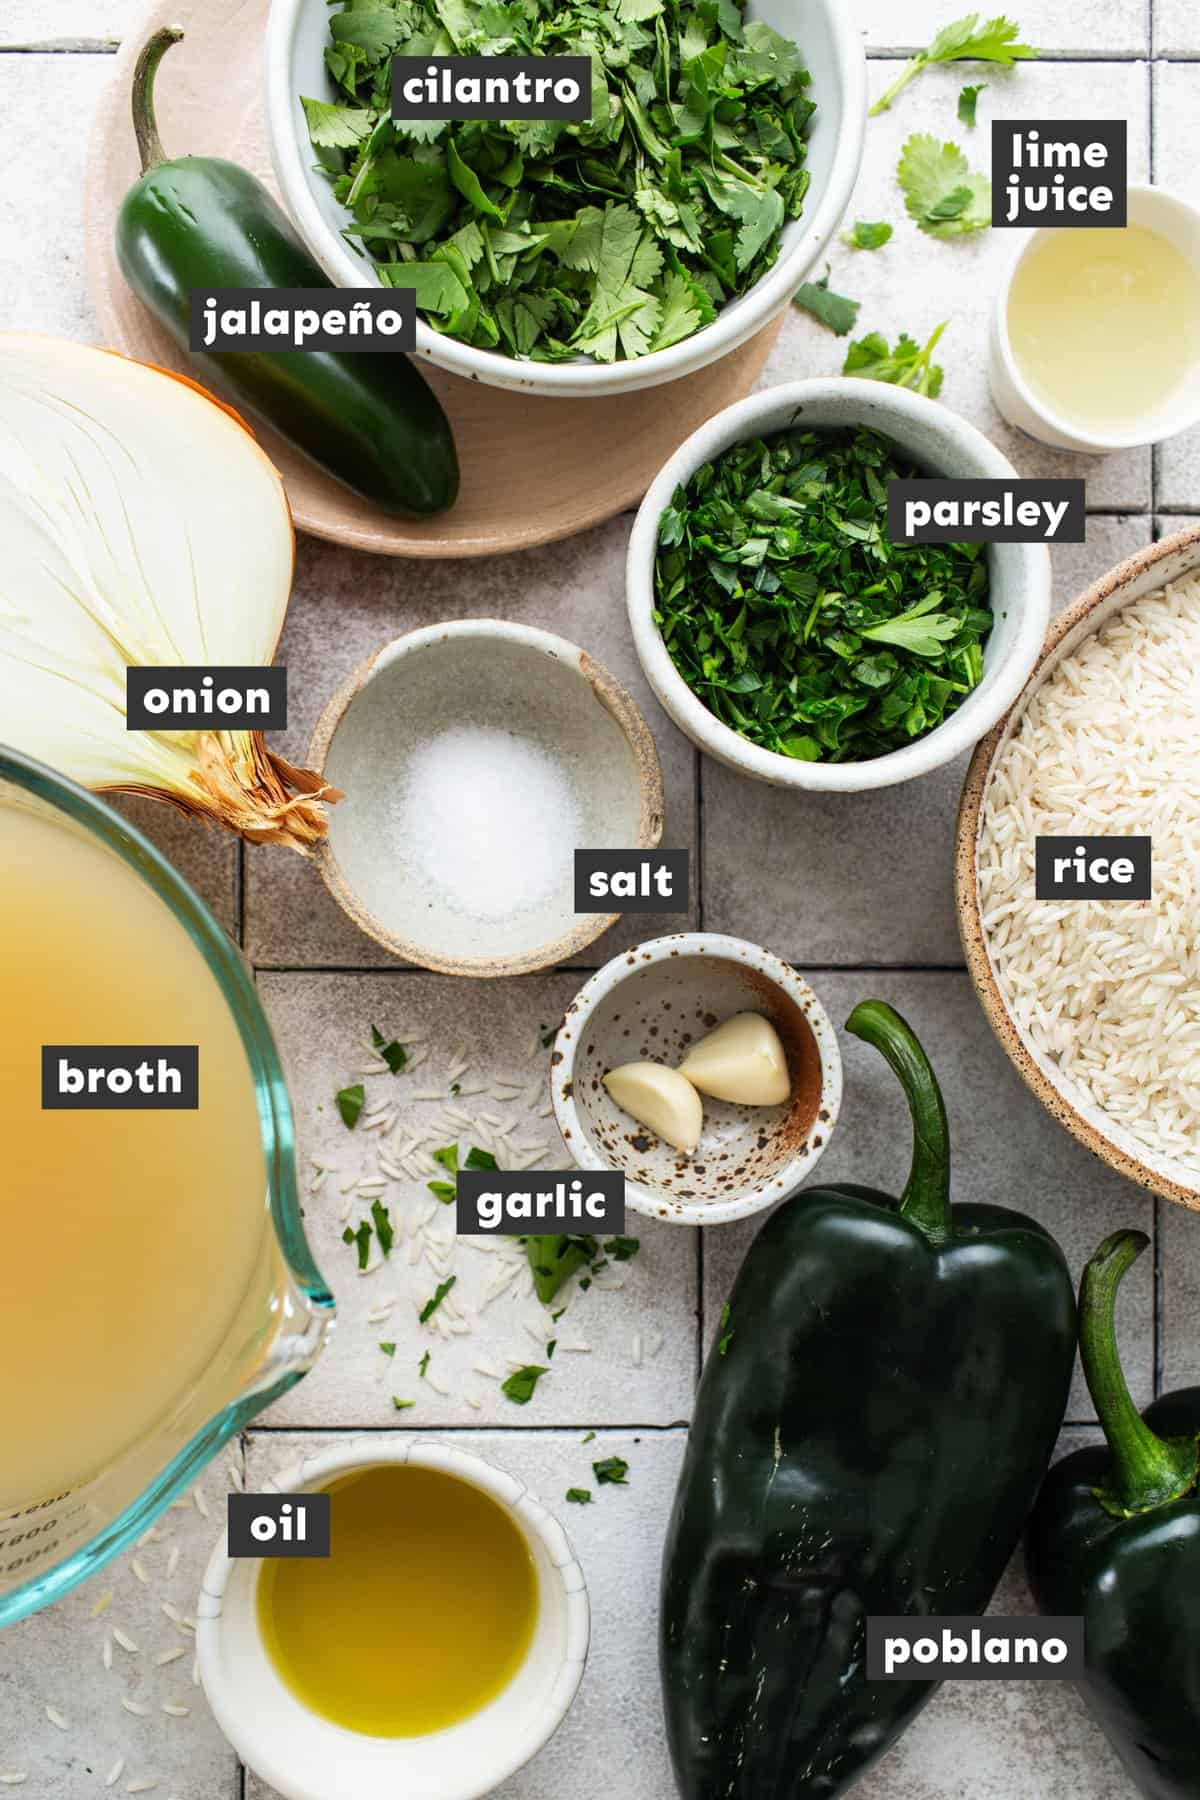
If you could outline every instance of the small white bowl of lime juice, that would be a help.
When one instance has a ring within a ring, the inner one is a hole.
[[[1045,227],[1023,235],[998,299],[991,330],[990,377],[995,406],[1010,423],[1052,447],[1098,455],[1160,442],[1200,423],[1200,209],[1161,188],[1130,184],[1127,227]]]

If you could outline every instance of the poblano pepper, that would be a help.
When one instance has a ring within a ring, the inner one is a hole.
[[[1032,1219],[992,1204],[951,1206],[947,1117],[933,1070],[912,1031],[887,1004],[870,1000],[855,1008],[846,1028],[881,1050],[905,1089],[915,1129],[911,1169],[902,1199],[849,1183],[809,1189],[778,1208],[754,1241],[738,1276],[720,1336],[704,1371],[665,1551],[659,1656],[670,1747],[683,1800],[790,1800],[841,1795],[892,1744],[936,1688],[930,1681],[866,1681],[865,1620],[880,1615],[982,1614],[1017,1543],[1051,1456],[1065,1408],[1076,1346],[1072,1281],[1056,1241]]]
[[[1082,1693],[1140,1791],[1151,1800],[1198,1800],[1200,1788],[1200,1387],[1162,1396],[1140,1416],[1128,1392],[1115,1343],[1114,1302],[1121,1280],[1150,1241],[1142,1232],[1120,1231],[1105,1241],[1085,1270],[1080,1296],[1080,1343],[1085,1375],[1108,1444],[1083,1449],[1057,1463],[1043,1487],[1027,1535],[1026,1557],[1031,1585],[1041,1611],[1084,1619],[1086,1676]]]

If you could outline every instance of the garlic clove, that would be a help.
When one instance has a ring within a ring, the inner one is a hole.
[[[784,1047],[774,1026],[763,1016],[748,1011],[733,1016],[692,1047],[678,1070],[699,1091],[717,1099],[748,1105],[774,1105],[790,1098],[791,1084]]]
[[[691,1154],[698,1147],[703,1123],[702,1101],[694,1086],[676,1070],[649,1061],[628,1063],[603,1076],[604,1085],[615,1104],[675,1149]]]

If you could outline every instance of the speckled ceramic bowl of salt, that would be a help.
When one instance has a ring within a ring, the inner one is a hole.
[[[325,707],[309,751],[309,765],[345,796],[331,811],[328,836],[315,853],[327,887],[358,927],[402,960],[441,972],[485,978],[526,973],[561,963],[600,936],[618,915],[574,912],[575,849],[653,848],[664,826],[661,771],[651,733],[633,699],[587,652],[551,633],[501,620],[465,620],[419,629],[385,646],[354,671]]]

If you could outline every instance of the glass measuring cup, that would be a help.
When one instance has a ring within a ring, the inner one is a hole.
[[[198,897],[148,841],[105,803],[38,763],[0,745],[0,824],[34,828],[40,843],[57,845],[65,855],[113,858],[114,892],[138,890],[156,919],[160,908],[193,990],[202,993],[206,1016],[219,1017],[235,1056],[244,1051],[252,1091],[242,1087],[248,1158],[255,1156],[255,1114],[263,1164],[261,1224],[252,1210],[234,1310],[179,1319],[179,1329],[204,1346],[202,1367],[194,1368],[136,1434],[91,1457],[86,1471],[40,1492],[31,1439],[26,1439],[24,1472],[20,1438],[0,1444],[0,1627],[64,1595],[137,1538],[225,1444],[313,1366],[333,1322],[333,1299],[307,1248],[297,1191],[291,1109],[276,1049],[250,975],[239,954]],[[0,1317],[0,1388],[24,1380],[20,1341],[4,1341],[5,1318]],[[0,1013],[11,1004],[9,1028],[24,1060],[33,1035],[11,996],[0,993]],[[50,1157],[36,1210],[53,1236],[56,1170]],[[127,1291],[106,1290],[114,1311],[139,1303],[139,1268],[128,1268]],[[69,1335],[74,1323],[69,1292],[62,1298],[61,1329]],[[35,1122],[40,1144],[56,1142],[44,1116]],[[135,1148],[126,1164],[131,1191],[139,1174]],[[257,1176],[251,1159],[244,1174],[247,1195],[255,1192]],[[88,934],[88,895],[80,903],[79,932]],[[5,1170],[0,1164],[0,1219],[5,1214]],[[91,1229],[103,1234],[106,1217],[98,1205]],[[163,1195],[164,1230],[171,1231],[170,1196]],[[27,1094],[32,1088],[33,1072],[22,1067],[19,1077]],[[18,883],[19,875],[0,866],[0,882]],[[182,1018],[176,1036],[188,1037],[191,1025]]]

